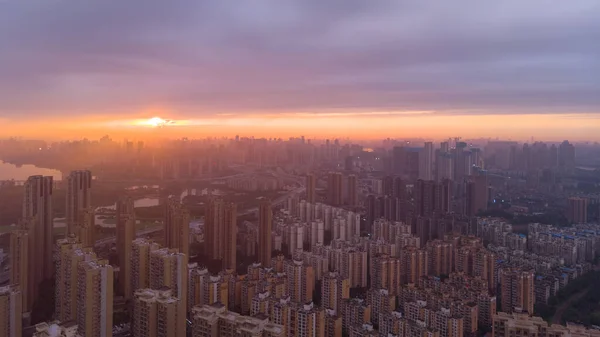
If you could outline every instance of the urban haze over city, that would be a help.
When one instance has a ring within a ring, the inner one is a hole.
[[[600,49],[600,2],[593,0],[557,1],[363,1],[355,0],[157,1],[28,1],[0,0],[0,337],[367,337],[600,337]]]

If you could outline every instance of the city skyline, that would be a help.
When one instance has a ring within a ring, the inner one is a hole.
[[[525,5],[514,0],[491,5],[462,0],[449,5],[436,3],[416,4],[383,1],[368,5],[357,1],[326,4],[311,1],[281,4],[267,0],[244,6],[209,2],[201,4],[180,0],[140,5],[137,0],[123,4],[93,1],[66,7],[59,3],[31,3],[11,2],[1,3],[0,28],[12,34],[0,36],[3,45],[0,88],[0,133],[58,138],[113,134],[153,137],[156,130],[142,122],[157,117],[172,121],[160,133],[169,136],[178,134],[286,136],[292,134],[339,136],[349,135],[369,139],[400,134],[447,138],[455,134],[523,139],[533,136],[549,139],[598,140],[600,83],[594,74],[599,70],[600,51],[594,42],[598,39],[600,7],[592,0],[546,6],[543,0],[532,1]],[[25,18],[35,24],[21,25]]]

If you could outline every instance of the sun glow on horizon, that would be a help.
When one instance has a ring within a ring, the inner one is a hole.
[[[153,127],[160,127],[168,124],[168,121],[163,119],[159,117],[152,117],[144,123]]]

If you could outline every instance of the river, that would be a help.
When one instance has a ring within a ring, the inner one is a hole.
[[[53,176],[55,180],[62,180],[62,173],[57,170],[42,168],[37,167],[33,165],[27,165],[17,166],[13,164],[7,163],[0,161],[0,181],[7,180],[11,180],[22,181],[26,180],[30,176],[36,175]]]

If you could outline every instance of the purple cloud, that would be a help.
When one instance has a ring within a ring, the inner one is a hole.
[[[243,2],[175,0],[171,1],[145,0],[117,1],[84,1],[0,1],[0,115],[11,118],[63,114],[96,113],[124,113],[151,106],[167,106],[183,115],[191,117],[218,113],[252,111],[303,111],[316,112],[342,108],[369,111],[415,109],[451,113],[455,111],[486,113],[540,112],[545,113],[600,112],[600,5],[595,0],[584,0],[573,3],[540,0],[491,3],[472,0],[411,2],[407,1],[310,0],[292,1],[262,0]]]

